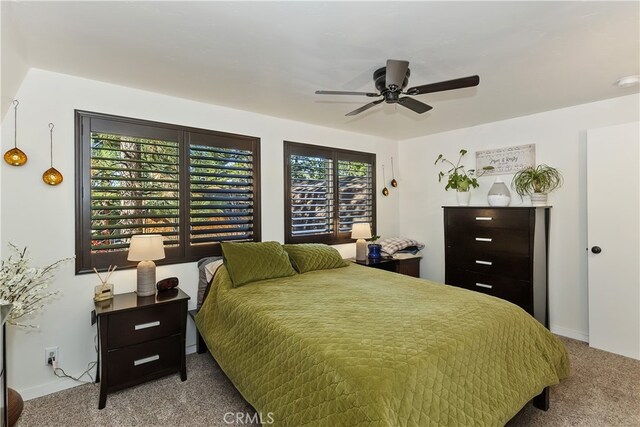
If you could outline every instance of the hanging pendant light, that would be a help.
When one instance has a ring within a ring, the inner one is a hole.
[[[385,184],[382,193],[384,196],[388,196],[389,195],[389,191]],[[385,173],[385,168],[383,163],[382,167],[383,177],[383,182],[387,183],[386,182]]]
[[[51,164],[50,162],[51,167],[43,173],[42,178],[46,184],[54,186],[60,184],[63,180],[63,176],[58,170],[53,167],[53,146],[52,137],[54,125],[53,123],[49,123],[50,133],[50,152]]]
[[[396,179],[395,180],[395,175],[394,166],[393,157],[391,157],[392,176],[391,186],[395,188],[399,187],[398,186],[398,183]]]
[[[16,166],[22,166],[27,162],[28,158],[26,154],[21,150],[17,146],[17,108],[19,103],[18,99],[13,101],[14,109],[14,148],[7,151],[4,155],[4,159],[9,165]]]

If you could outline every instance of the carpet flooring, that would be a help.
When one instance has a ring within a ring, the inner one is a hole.
[[[99,387],[95,384],[88,384],[25,402],[24,412],[18,422],[17,427],[82,426],[237,426],[255,425],[243,418],[242,422],[235,422],[236,413],[253,415],[253,411],[221,371],[211,356],[192,354],[187,357],[188,380],[184,383],[175,375],[108,395],[106,408],[101,411],[97,409]],[[527,404],[519,414],[508,423],[508,427],[525,426],[599,426],[640,426],[640,361],[589,348],[587,344],[570,339],[562,338],[568,349],[572,364],[572,376],[551,389],[551,409],[547,412],[540,411]]]

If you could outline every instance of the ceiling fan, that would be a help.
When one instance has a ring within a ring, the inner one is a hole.
[[[444,81],[413,87],[403,91],[407,85],[410,74],[409,62],[402,60],[387,60],[386,67],[379,68],[373,74],[375,86],[379,93],[369,92],[336,91],[318,90],[315,94],[328,95],[360,95],[370,97],[383,97],[346,114],[346,116],[353,116],[365,111],[384,101],[391,104],[397,103],[419,114],[429,111],[432,107],[413,98],[400,95],[418,95],[476,86],[479,84],[479,76],[475,75],[467,77]]]

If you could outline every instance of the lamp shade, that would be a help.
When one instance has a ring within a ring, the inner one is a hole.
[[[130,261],[148,261],[157,260],[165,258],[163,239],[162,235],[136,235],[131,238],[128,256],[127,259]]]
[[[356,223],[352,225],[351,238],[354,239],[368,239],[372,237],[370,223]]]

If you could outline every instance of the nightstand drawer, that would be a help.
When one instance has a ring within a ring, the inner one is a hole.
[[[451,268],[447,270],[446,284],[448,284],[483,293],[504,299],[521,307],[531,313],[532,311],[532,288],[530,283],[525,281],[518,281],[498,275],[478,273],[466,270]]]
[[[165,338],[110,351],[107,366],[109,377],[109,385],[110,389],[116,389],[169,373],[178,371],[180,367],[180,351],[185,351],[181,341],[180,334]]]
[[[483,251],[476,253],[472,251],[467,251],[459,247],[457,248],[448,248],[447,259],[447,263],[453,268],[488,274],[494,274],[519,280],[528,281],[531,274],[531,258],[525,255],[515,255],[506,253]]]
[[[448,226],[453,228],[476,229],[495,228],[518,229],[528,230],[530,226],[530,214],[529,209],[518,210],[517,208],[508,209],[474,208],[457,209],[452,208],[448,210]]]
[[[470,253],[476,256],[481,256],[488,253],[503,252],[518,255],[528,256],[530,252],[530,239],[529,230],[501,229],[496,229],[488,228],[480,230],[469,230],[460,228],[449,230],[447,236],[447,251],[451,250],[461,253]]]
[[[164,304],[156,306],[109,315],[108,338],[108,349],[114,349],[151,340],[160,338],[179,333],[181,326],[181,315],[180,304]]]

